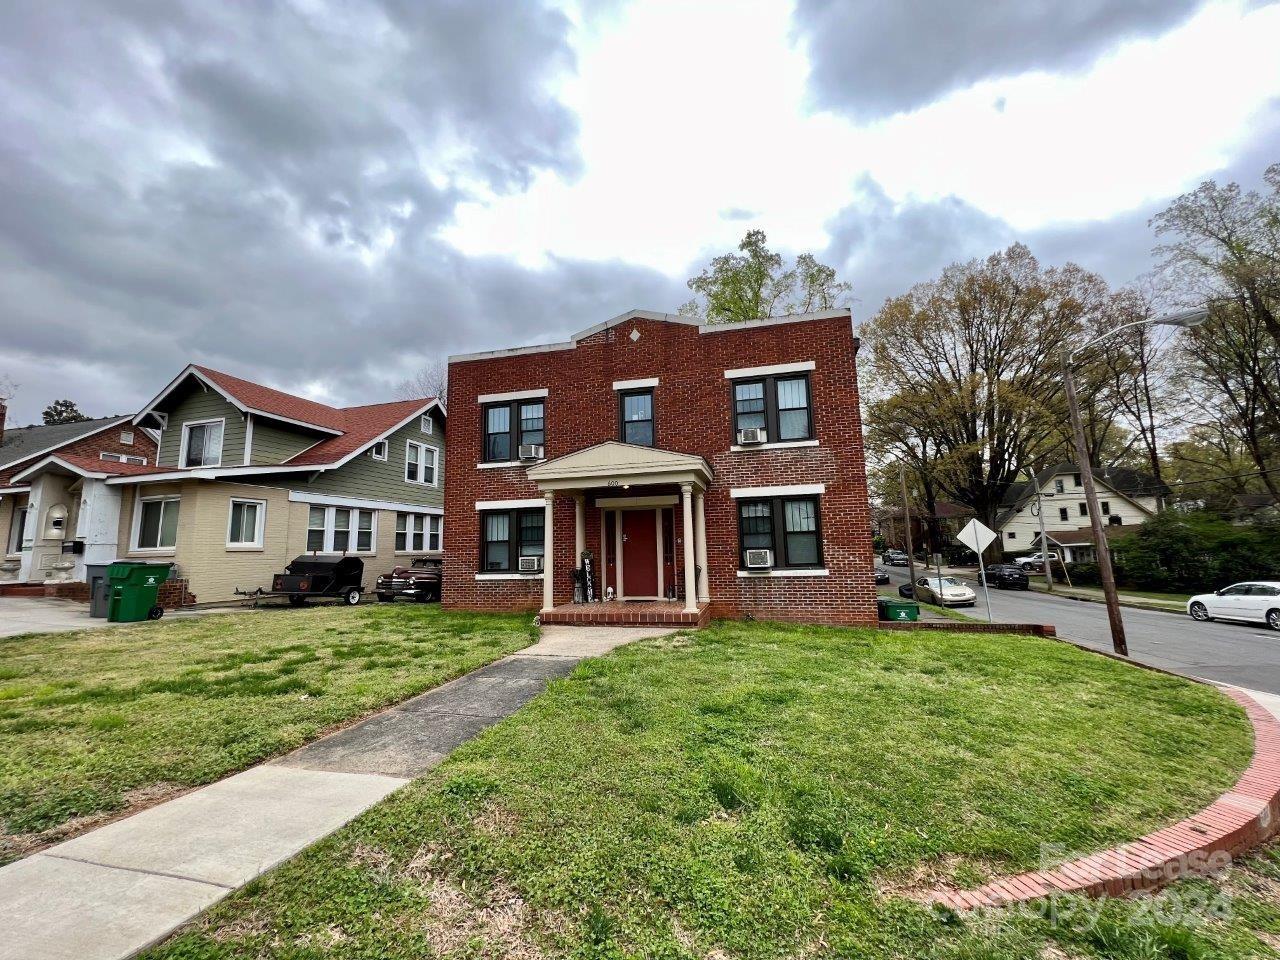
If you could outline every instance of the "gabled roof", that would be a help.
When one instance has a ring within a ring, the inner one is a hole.
[[[608,480],[630,483],[654,483],[696,481],[705,485],[712,476],[711,468],[701,456],[614,441],[606,441],[529,467],[526,476],[546,489],[561,486],[580,488],[601,485]]]
[[[1170,492],[1167,486],[1154,480],[1150,475],[1125,467],[1107,467],[1092,469],[1094,481],[1133,502],[1136,497],[1167,497]],[[1061,462],[1042,469],[1033,479],[1014,484],[1007,491],[1000,505],[1004,508],[996,519],[996,526],[999,530],[1033,497],[1037,489],[1042,489],[1056,476],[1073,474],[1079,471],[1072,462]],[[1134,502],[1141,510],[1146,508]]]
[[[340,409],[292,395],[215,370],[191,363],[135,416],[134,423],[142,423],[175,390],[191,376],[213,390],[242,412],[262,415],[318,431],[337,435],[342,432]]]
[[[1094,542],[1093,533],[1091,525],[1085,525],[1069,531],[1046,531],[1046,536],[1048,540],[1063,546],[1073,546],[1090,544]],[[1139,527],[1132,525],[1112,524],[1108,523],[1103,526],[1105,536],[1108,541],[1133,533]],[[1033,536],[1032,542],[1038,544],[1039,536],[1038,530]]]
[[[29,478],[51,466],[60,467],[79,476],[103,479],[111,477],[144,475],[157,472],[155,465],[144,465],[102,460],[98,458],[78,454],[60,453],[46,456],[28,466],[14,476],[14,483]]]
[[[71,443],[88,437],[114,425],[126,423],[131,419],[127,416],[117,416],[64,424],[42,425],[5,429],[0,445],[0,468],[52,452]]]
[[[285,462],[290,466],[307,465],[325,465],[348,459],[376,441],[384,438],[439,404],[434,398],[402,401],[339,409],[334,412],[340,413],[343,433],[339,436],[326,439]]]

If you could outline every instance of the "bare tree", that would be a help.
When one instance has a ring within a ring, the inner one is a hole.
[[[427,362],[415,375],[404,381],[396,388],[397,399],[422,399],[434,397],[440,400],[441,404],[447,404],[448,368],[447,360],[436,357]]]
[[[991,525],[1009,488],[1061,445],[1061,425],[1065,419],[1058,365],[1060,350],[1087,329],[1101,324],[1110,297],[1103,280],[1075,265],[1043,269],[1025,246],[1017,244],[984,260],[952,265],[938,278],[888,302],[859,332],[868,348],[867,391],[868,449],[881,459],[901,459],[927,470],[937,492],[974,510],[979,519]]]

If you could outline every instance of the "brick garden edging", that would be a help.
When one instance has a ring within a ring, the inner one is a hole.
[[[959,911],[1030,901],[1051,895],[1071,893],[1092,896],[1118,896],[1155,889],[1190,872],[1213,854],[1223,852],[1234,857],[1275,835],[1280,817],[1280,721],[1239,688],[1223,687],[1223,691],[1242,706],[1254,730],[1254,756],[1248,768],[1232,788],[1197,814],[1127,844],[1063,864],[1051,870],[1028,872],[999,879],[973,890],[936,892],[928,901]]]

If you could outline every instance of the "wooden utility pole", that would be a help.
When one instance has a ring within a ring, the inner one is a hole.
[[[1072,374],[1070,366],[1071,356],[1065,347],[1062,352],[1062,374],[1067,396],[1076,453],[1076,464],[1081,473],[1094,540],[1101,583],[1105,598],[1114,651],[1121,656],[1128,656],[1127,642],[1110,555],[1099,506]]]

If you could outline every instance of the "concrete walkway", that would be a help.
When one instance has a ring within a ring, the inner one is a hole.
[[[672,633],[671,627],[629,628],[546,627],[536,644],[280,758],[55,846],[0,869],[0,960],[119,960],[153,944],[237,888],[319,840],[408,782],[438,764],[451,750],[536,697],[552,679],[567,676],[578,662],[632,641]]]

